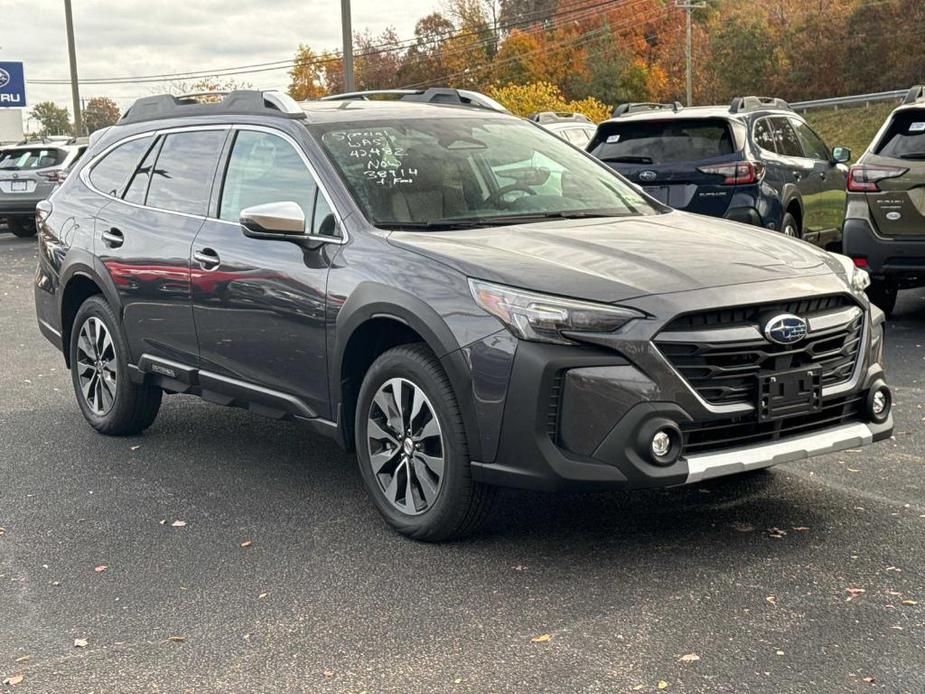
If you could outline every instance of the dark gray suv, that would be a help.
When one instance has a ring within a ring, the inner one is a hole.
[[[106,435],[136,434],[153,423],[164,393],[188,393],[270,417],[298,419],[356,451],[361,475],[373,502],[393,527],[415,539],[440,540],[471,531],[489,513],[496,486],[589,490],[677,485],[864,445],[891,435],[891,397],[882,372],[883,314],[864,297],[866,274],[846,259],[770,231],[670,210],[594,159],[526,120],[465,104],[350,100],[298,104],[281,94],[247,91],[209,105],[170,96],[142,98],[94,144],[62,187],[38,208],[40,256],[34,291],[40,329],[65,354],[81,411],[92,426]]]

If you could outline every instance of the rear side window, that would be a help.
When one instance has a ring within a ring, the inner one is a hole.
[[[90,182],[98,190],[107,194],[117,196],[124,186],[140,159],[151,143],[151,135],[126,142],[113,149],[94,165],[89,175]]]
[[[123,200],[139,204],[144,204],[151,172],[154,166],[154,162],[159,152],[159,146],[157,144],[148,151],[143,160],[135,172],[123,196]]]
[[[28,149],[18,149],[0,153],[0,170],[14,170],[12,171],[42,169],[61,165],[67,157],[67,151],[55,148],[30,148]]]
[[[822,161],[829,161],[831,158],[827,147],[819,136],[805,123],[801,121],[793,120],[791,122],[796,131],[806,157]]]
[[[875,153],[886,157],[914,159],[925,159],[925,109],[910,109],[897,112],[893,116],[889,126],[875,149]]]
[[[764,150],[771,152],[776,152],[775,134],[769,118],[762,118],[757,121],[753,128],[753,138],[757,146]]]
[[[803,150],[796,132],[790,124],[789,119],[782,117],[772,118],[776,133],[776,141],[777,145],[776,150],[781,155],[793,157],[805,157]]]
[[[149,207],[198,215],[206,215],[216,165],[226,134],[226,130],[206,130],[168,134],[165,138],[150,181],[146,203]]]
[[[598,142],[590,152],[603,161],[648,164],[701,160],[732,154],[736,149],[731,128],[726,121],[719,119],[674,119],[652,121],[614,122],[603,125],[599,130]]]

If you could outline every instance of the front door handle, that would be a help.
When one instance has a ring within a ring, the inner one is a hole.
[[[102,232],[101,236],[105,244],[110,248],[117,248],[122,246],[124,242],[124,237],[122,232],[118,229],[112,226],[111,228]]]
[[[205,248],[193,253],[193,259],[200,264],[203,269],[213,269],[220,264],[220,259],[217,253],[212,248]]]

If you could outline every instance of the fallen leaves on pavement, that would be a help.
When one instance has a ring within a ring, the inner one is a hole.
[[[26,662],[30,660],[31,660],[32,656],[30,655],[25,655],[15,659],[15,662],[20,663]]]
[[[788,534],[786,531],[776,527],[768,529],[769,536],[776,539],[784,537]]]
[[[667,681],[661,680],[657,683],[657,689],[662,690],[666,689],[669,686]]]
[[[242,542],[238,545],[242,548],[246,548],[252,545],[252,540],[248,539]]]
[[[95,567],[94,571],[97,573],[101,573],[107,570],[109,566],[105,565],[99,565]]]
[[[10,686],[15,686],[21,683],[24,679],[24,675],[20,674],[16,674],[6,678],[2,682],[2,684]]]
[[[184,527],[187,525],[186,521],[180,520],[176,520],[171,523],[171,526],[177,528]]]
[[[186,638],[185,636],[177,635],[171,635],[173,636],[169,636],[167,640],[173,642],[183,642],[187,639]]]
[[[551,635],[547,633],[540,635],[531,638],[531,642],[535,643],[539,643],[548,642],[552,639]]]
[[[700,656],[694,653],[690,653],[682,656],[679,659],[680,662],[695,662],[700,660]]]
[[[84,648],[88,646],[88,639],[78,638],[74,640],[74,648]]]

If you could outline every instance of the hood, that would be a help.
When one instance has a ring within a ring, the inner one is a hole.
[[[677,212],[649,216],[587,220],[562,220],[483,229],[437,232],[393,231],[389,243],[430,257],[472,277],[527,289],[609,303],[641,296],[833,273],[834,266],[827,252],[779,233],[713,218]]]

